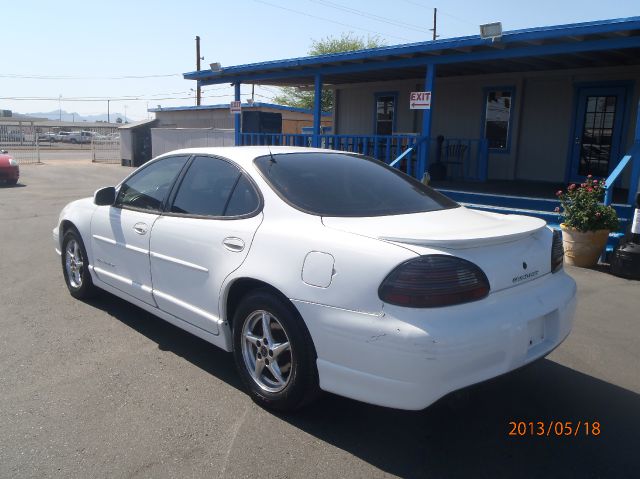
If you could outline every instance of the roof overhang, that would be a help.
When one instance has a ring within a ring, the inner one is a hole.
[[[437,72],[438,77],[507,72],[640,64],[640,17],[627,18],[529,29],[505,32],[499,41],[481,39],[479,35],[333,54],[289,59],[226,67],[216,71],[207,70],[185,73],[183,78],[198,81],[201,86],[225,83],[250,83],[283,86],[312,84],[316,75],[321,75],[324,84],[338,84],[416,78],[423,78],[427,65],[438,65]]]

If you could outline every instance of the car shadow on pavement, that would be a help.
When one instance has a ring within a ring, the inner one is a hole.
[[[421,412],[390,410],[330,396],[315,407],[284,419],[313,435],[353,454],[387,472],[403,477],[427,478],[432,477],[488,477],[636,477],[640,468],[640,395],[544,359],[520,370],[450,395]],[[553,426],[550,435],[546,437],[546,429],[551,421],[582,423],[578,436],[555,436],[556,431],[566,435],[568,428]],[[523,436],[509,436],[513,428],[511,421],[527,423]],[[544,422],[545,433],[540,437],[537,423],[531,436],[529,422]],[[596,436],[591,424],[598,421],[600,434]],[[589,436],[585,435],[585,421],[589,421]]]
[[[234,361],[232,355],[189,333],[165,321],[158,318],[136,306],[106,292],[100,292],[96,298],[86,301],[88,304],[105,312],[156,343],[161,351],[169,351],[185,359],[205,371],[224,381],[236,389],[243,390],[243,386],[240,379],[236,373]]]
[[[636,477],[640,468],[640,395],[548,360],[543,359],[522,369],[449,395],[423,411],[403,411],[373,406],[326,393],[313,405],[294,414],[276,414],[280,419],[391,474],[410,478],[555,477]],[[171,351],[237,389],[243,389],[231,355],[186,332],[165,322],[114,296],[104,294],[88,303],[104,311],[158,344],[159,349]],[[526,432],[522,435],[510,435],[513,421],[526,423]],[[582,425],[577,435],[567,435],[566,422],[571,422],[574,430],[579,420]],[[544,424],[545,432],[539,437],[539,421]],[[546,431],[551,421],[554,421],[548,437]],[[534,422],[532,436],[528,422]],[[596,421],[600,430],[592,428]],[[587,436],[585,422],[589,423]],[[561,421],[562,427],[554,426]]]

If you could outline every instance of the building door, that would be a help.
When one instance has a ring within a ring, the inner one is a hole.
[[[599,178],[608,176],[621,158],[621,136],[627,91],[626,87],[590,87],[579,89],[574,128],[574,134],[571,158],[570,181],[578,182],[583,180],[588,174]]]

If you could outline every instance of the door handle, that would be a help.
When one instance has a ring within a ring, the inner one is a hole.
[[[134,224],[133,228],[136,233],[142,235],[146,234],[148,227],[149,226],[144,223],[141,222]]]
[[[230,251],[235,252],[239,252],[243,250],[245,246],[245,244],[243,240],[239,238],[235,237],[228,237],[223,240],[224,247]]]

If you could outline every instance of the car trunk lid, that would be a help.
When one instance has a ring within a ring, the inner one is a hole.
[[[401,245],[420,255],[441,253],[454,255],[471,261],[483,269],[494,292],[528,282],[550,272],[550,260],[552,236],[544,221],[538,218],[516,215],[505,215],[460,208],[404,215],[359,218],[323,217],[323,223],[328,227]]]

